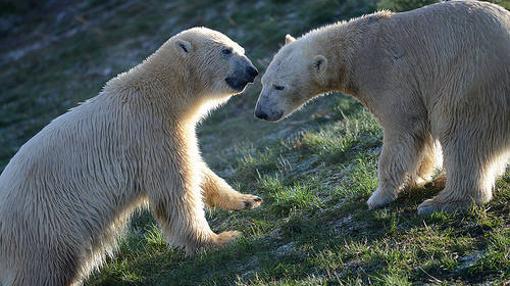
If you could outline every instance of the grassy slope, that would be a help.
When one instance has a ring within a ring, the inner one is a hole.
[[[349,97],[338,95],[321,98],[284,122],[275,125],[253,120],[252,111],[260,85],[255,85],[244,95],[231,100],[226,107],[214,113],[200,128],[200,138],[204,155],[210,166],[242,192],[256,193],[264,197],[266,203],[257,210],[240,212],[210,211],[208,220],[216,231],[235,229],[243,231],[244,237],[226,249],[213,251],[190,258],[166,246],[152,218],[146,212],[136,216],[129,232],[122,237],[118,255],[88,280],[87,285],[232,285],[318,285],[352,285],[361,284],[400,285],[434,283],[468,285],[477,283],[500,282],[510,279],[510,206],[510,175],[498,181],[495,199],[484,209],[473,209],[466,217],[439,213],[427,218],[418,217],[415,210],[418,203],[439,191],[433,188],[411,190],[385,210],[367,211],[365,201],[376,186],[376,162],[381,146],[381,129],[371,115]],[[80,5],[53,7],[50,12],[35,15],[1,38],[0,55],[33,42],[46,44],[18,60],[1,62],[0,84],[3,88],[0,97],[0,166],[5,165],[18,147],[53,118],[78,102],[97,93],[107,79],[139,62],[156,48],[169,36],[187,27],[203,25],[223,31],[246,48],[248,54],[261,69],[265,67],[286,33],[299,34],[313,27],[373,11],[377,4],[375,0],[319,1],[224,1],[177,1],[169,3],[150,1],[143,2],[93,1]],[[380,6],[404,9],[427,1],[384,1]]]

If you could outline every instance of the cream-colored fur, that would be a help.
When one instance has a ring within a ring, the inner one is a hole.
[[[363,103],[376,117],[384,129],[383,151],[380,157],[378,170],[379,186],[367,202],[370,208],[381,207],[394,200],[402,189],[414,184],[422,184],[430,181],[436,165],[440,167],[443,156],[447,179],[445,189],[434,198],[426,201],[418,207],[418,212],[424,214],[439,210],[450,210],[466,208],[472,203],[483,204],[491,199],[496,177],[504,172],[509,157],[510,143],[510,12],[492,3],[472,1],[451,1],[428,6],[408,12],[398,13],[383,11],[345,22],[336,23],[310,32],[298,39],[287,36],[285,45],[274,57],[262,79],[263,87],[255,112],[256,116],[275,122],[291,113],[312,97],[332,91],[338,91],[350,94]]]
[[[241,47],[221,33],[204,28],[193,28],[171,38],[157,51],[141,64],[109,81],[100,94],[54,120],[20,148],[0,176],[0,285],[79,285],[92,269],[101,264],[105,253],[112,253],[117,235],[123,228],[135,209],[148,205],[160,225],[168,242],[183,247],[190,253],[202,247],[221,246],[235,238],[239,233],[230,231],[216,234],[210,229],[205,217],[203,197],[210,205],[233,210],[255,207],[262,202],[257,196],[240,194],[210,170],[201,158],[195,133],[195,124],[211,109],[227,101],[230,96],[239,92],[225,83],[225,77],[234,75],[245,66],[252,66]],[[228,56],[223,53],[224,48],[232,51]]]

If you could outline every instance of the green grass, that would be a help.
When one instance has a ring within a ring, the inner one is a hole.
[[[153,218],[146,211],[136,214],[127,232],[121,236],[118,252],[86,281],[86,285],[419,285],[427,284],[446,285],[500,284],[510,279],[510,173],[498,181],[494,200],[483,208],[473,208],[467,215],[439,213],[423,218],[416,214],[416,205],[440,191],[433,188],[420,188],[407,191],[387,208],[373,211],[367,209],[365,202],[377,185],[376,175],[377,159],[381,149],[382,130],[374,118],[358,103],[349,97],[337,94],[318,99],[280,124],[271,124],[254,119],[252,113],[260,86],[258,82],[244,95],[234,98],[201,125],[199,134],[203,155],[211,167],[239,191],[263,196],[265,202],[260,208],[241,212],[208,210],[208,220],[215,231],[240,230],[244,236],[224,249],[207,251],[191,258],[167,246]],[[46,33],[61,35],[74,28],[83,29],[70,36],[64,37],[17,60],[6,62],[0,72],[0,83],[3,87],[0,98],[0,166],[4,166],[19,147],[52,119],[80,101],[95,95],[109,78],[141,61],[173,34],[191,26],[204,25],[224,32],[245,47],[248,55],[262,71],[287,34],[298,35],[320,25],[370,12],[377,8],[410,9],[427,1],[377,0],[311,1],[284,0],[272,1],[165,1],[140,2],[91,1],[77,6],[74,14],[57,23],[54,14],[40,15],[3,36],[2,41],[17,40],[26,44]],[[1,15],[26,12],[26,6],[8,5]],[[9,51],[0,45],[0,55]],[[499,3],[508,8],[508,0]]]

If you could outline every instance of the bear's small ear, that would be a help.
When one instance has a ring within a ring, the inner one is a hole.
[[[285,39],[285,44],[288,44],[294,42],[296,39],[292,36],[290,34],[286,34]]]
[[[176,48],[184,54],[188,54],[192,49],[192,45],[190,42],[180,39],[179,38],[176,42]]]
[[[325,72],[327,67],[328,62],[326,58],[322,55],[316,55],[313,60],[313,67],[315,71],[317,74],[321,74]]]
[[[325,77],[325,73],[327,69],[328,62],[326,58],[322,55],[317,55],[313,58],[313,62],[312,67],[315,75],[319,82],[323,83],[324,80],[325,82],[326,75]]]

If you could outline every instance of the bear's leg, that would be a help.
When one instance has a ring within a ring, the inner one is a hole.
[[[0,256],[5,262],[0,261],[0,285],[20,286],[27,285],[80,285],[79,280],[79,269],[81,260],[77,254],[77,247],[75,247],[66,240],[68,237],[66,232],[54,231],[53,229],[44,231],[40,229],[43,227],[49,227],[46,224],[42,225],[38,223],[33,224],[22,232],[21,226],[14,223],[11,227],[12,232],[4,236],[13,240],[8,249],[4,249],[5,252],[0,251]],[[24,234],[17,237],[13,234]],[[8,220],[13,222],[12,217]],[[8,267],[3,266],[8,263]]]
[[[194,183],[192,178],[188,177],[185,172],[181,173],[177,172],[174,174],[166,174],[169,176],[164,176],[162,181],[153,180],[149,186],[150,190],[148,190],[150,208],[159,224],[168,242],[173,245],[183,247],[188,254],[192,254],[203,248],[212,247],[219,247],[223,246],[241,234],[236,231],[228,231],[218,234],[214,233],[210,228],[205,216],[204,206],[200,187]]]
[[[64,257],[59,257],[63,259],[58,259],[58,255],[62,255],[61,253],[52,256],[45,254],[44,258],[40,253],[31,253],[34,255],[26,259],[27,261],[23,263],[23,269],[19,269],[15,275],[12,284],[6,284],[9,285],[20,285],[18,286],[27,285],[80,285],[81,281],[76,273],[76,267],[74,265],[77,261],[69,261]],[[66,261],[70,264],[65,265]]]
[[[493,155],[489,146],[480,146],[483,140],[471,140],[463,141],[462,136],[458,136],[445,145],[445,165],[447,178],[445,189],[432,199],[425,200],[418,208],[418,213],[423,215],[438,211],[451,211],[467,209],[474,203],[480,205],[491,200],[492,196],[492,192],[497,176],[503,172],[508,156],[504,154]]]
[[[412,134],[408,134],[395,132],[385,131],[383,142],[383,150],[379,159],[378,174],[379,184],[377,189],[371,196],[367,202],[370,209],[381,207],[395,200],[399,192],[412,183],[411,181],[416,173],[422,154],[424,146],[424,136],[417,136]]]
[[[211,207],[217,207],[228,210],[238,210],[256,208],[262,203],[262,199],[257,196],[249,194],[243,194],[236,191],[226,182],[207,167],[204,162],[203,171],[203,179],[201,187],[204,193],[206,204]]]

